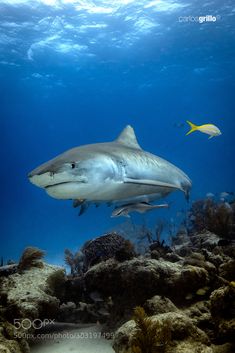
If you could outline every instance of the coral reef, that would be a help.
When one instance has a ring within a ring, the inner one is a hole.
[[[209,274],[204,268],[192,266],[184,266],[180,263],[176,263],[172,267],[172,263],[164,260],[147,259],[143,257],[137,258],[120,263],[112,259],[100,263],[90,268],[84,276],[85,286],[88,292],[98,290],[104,298],[111,296],[114,303],[111,319],[115,321],[108,324],[115,326],[124,322],[130,315],[132,310],[135,306],[142,305],[148,299],[155,295],[164,295],[178,303],[184,303],[186,296],[190,293],[195,292],[199,289],[209,284]]]
[[[234,237],[235,233],[235,204],[233,201],[231,204],[223,202],[217,202],[210,198],[206,198],[206,199],[195,201],[192,205],[190,212],[189,218],[191,222],[191,231],[200,232],[206,230],[216,234],[221,237],[228,238]]]
[[[131,318],[134,306],[142,306],[150,317],[150,320],[170,320],[172,326],[171,333],[172,340],[164,348],[166,353],[180,352],[207,353],[221,352],[224,350],[230,353],[234,351],[233,339],[234,335],[234,260],[235,250],[232,231],[226,235],[229,242],[225,244],[220,241],[226,233],[217,234],[207,229],[196,232],[191,226],[189,230],[183,225],[179,230],[177,236],[173,238],[173,244],[171,249],[158,241],[150,242],[150,250],[143,255],[136,256],[121,263],[116,260],[115,256],[91,266],[84,275],[84,284],[88,293],[97,289],[103,298],[112,297],[113,305],[110,309],[110,315],[107,319],[106,326],[111,329],[118,328],[114,344],[115,351],[119,353],[142,352],[141,346],[131,344],[134,340],[136,329],[136,324]],[[147,235],[151,238],[151,234]]]
[[[172,312],[178,311],[178,309],[174,304],[169,298],[163,296],[155,295],[155,296],[147,300],[144,305],[144,308],[148,315],[154,315],[163,313]]]
[[[92,266],[100,262],[104,261],[108,259],[113,258],[120,262],[131,259],[137,255],[135,251],[134,245],[131,241],[124,238],[120,235],[115,232],[112,232],[96,238],[96,239],[87,241],[82,247],[81,250],[73,254],[69,249],[65,249],[65,262],[70,268],[71,273],[72,277],[81,275],[85,272]]]
[[[220,264],[219,269],[219,275],[225,279],[229,281],[233,281],[235,278],[235,259],[228,259],[228,261]]]
[[[224,342],[233,340],[235,336],[235,282],[231,282],[228,286],[224,286],[217,289],[211,293],[210,299],[210,303],[211,315],[215,326],[216,338],[219,342]]]
[[[48,265],[44,263],[43,268],[33,267],[28,271],[11,275],[3,279],[1,285],[1,290],[0,294],[2,299],[4,297],[8,308],[7,315],[9,319],[14,319],[15,317],[22,318],[35,319],[39,317],[53,317],[59,306],[59,299],[54,296],[53,297],[54,289],[50,284],[55,285],[55,281],[49,281],[53,276],[57,276],[57,278],[64,278],[64,270],[56,266]]]
[[[93,240],[89,241],[85,243],[81,250],[84,255],[84,271],[88,270],[92,266],[100,262],[107,260],[107,259],[115,257],[115,254],[126,246],[127,247],[126,239],[121,236],[115,232],[112,232],[99,237]]]
[[[98,322],[103,323],[107,321],[107,319],[110,315],[109,308],[110,310],[110,303],[107,301],[99,301],[101,302],[90,303],[80,302],[77,304],[73,302],[69,302],[61,304],[58,312],[56,318],[58,321],[72,323],[96,323]]]
[[[21,330],[16,329],[12,324],[8,322],[4,322],[0,327],[0,352],[3,353],[30,353],[30,349],[28,344],[26,340],[24,338],[15,340],[17,339],[15,338],[24,332]]]
[[[27,343],[25,340],[24,336],[29,330],[32,334],[33,328],[32,322],[37,319],[42,318],[54,318],[59,308],[59,299],[54,295],[58,295],[58,287],[64,282],[64,269],[54,266],[48,265],[44,263],[42,267],[27,267],[27,271],[12,274],[1,278],[0,303],[0,313],[1,317],[0,332],[0,352],[29,353],[29,348]],[[16,318],[18,324],[24,320],[27,320],[28,327],[16,326],[15,322]]]
[[[31,320],[39,318],[52,318],[61,322],[81,324],[98,322],[102,324],[105,331],[116,331],[113,347],[116,353],[233,353],[235,349],[234,341],[235,333],[235,282],[234,203],[227,204],[206,199],[194,203],[189,214],[190,220],[185,220],[176,234],[171,230],[172,246],[166,245],[162,239],[163,222],[158,222],[155,231],[149,230],[147,226],[136,227],[128,225],[130,234],[138,236],[137,242],[145,251],[140,254],[136,253],[134,244],[116,232],[110,232],[88,242],[76,253],[65,249],[65,262],[70,268],[71,274],[65,275],[64,269],[46,264],[41,261],[44,252],[36,248],[27,248],[18,264],[0,266],[0,352],[28,353],[28,343],[23,339],[15,339],[14,318],[27,318]]]
[[[170,312],[168,313],[160,314],[149,317],[146,318],[147,322],[146,326],[152,327],[159,332],[156,336],[157,343],[154,338],[153,331],[151,331],[151,339],[152,349],[145,352],[163,352],[167,353],[174,352],[181,352],[181,351],[183,345],[189,350],[184,349],[182,352],[200,352],[192,347],[201,347],[200,353],[201,352],[208,347],[209,341],[208,336],[201,330],[195,326],[190,318],[180,313],[174,312]],[[115,336],[113,347],[116,353],[125,353],[133,351],[132,348],[136,341],[136,336],[138,335],[138,331],[136,332],[136,323],[132,320],[127,322],[118,329]],[[139,337],[144,342],[144,338],[141,334]],[[155,349],[152,347],[156,345]],[[138,351],[142,353],[142,350]]]
[[[18,265],[16,264],[13,264],[9,265],[5,265],[0,267],[0,276],[7,276],[11,274],[16,273],[18,270]]]

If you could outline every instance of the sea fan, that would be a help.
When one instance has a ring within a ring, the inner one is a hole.
[[[64,254],[65,252],[64,262],[70,267],[71,271],[71,275],[73,276],[80,273],[82,271],[83,263],[83,257],[84,257],[81,251],[77,251],[74,255],[69,249],[65,249]]]
[[[199,200],[194,202],[190,211],[191,231],[199,232],[204,230],[208,230],[224,238],[233,238],[235,234],[235,210],[234,203],[229,204],[220,202],[218,203],[213,200],[209,199]]]
[[[44,251],[41,250],[35,247],[27,247],[21,256],[18,266],[18,270],[21,272],[29,269],[32,267],[40,267],[42,266],[42,262],[40,261],[44,256],[45,255]]]

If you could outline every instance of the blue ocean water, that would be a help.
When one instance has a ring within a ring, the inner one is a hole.
[[[134,0],[102,0],[98,1],[78,0],[0,0],[0,78],[1,126],[1,254],[4,258],[17,260],[24,248],[29,245],[38,246],[46,251],[48,261],[62,264],[64,248],[77,249],[88,239],[96,237],[124,222],[123,218],[110,218],[111,210],[105,206],[98,208],[91,207],[82,217],[77,217],[77,210],[72,208],[71,201],[54,200],[27,180],[27,173],[37,166],[73,146],[114,140],[128,123],[134,127],[140,145],[145,149],[170,161],[188,174],[193,183],[191,201],[205,196],[207,192],[217,193],[234,190],[235,173],[234,169],[235,93],[235,53],[234,2],[229,0],[206,1]],[[178,211],[189,207],[181,193],[176,193],[170,197],[171,209],[155,211],[144,216],[134,215],[132,221],[138,223],[145,222],[152,224],[163,217],[174,223]],[[220,128],[222,135],[208,140],[207,134],[197,133],[185,136],[188,130],[187,119],[197,124],[212,123]]]

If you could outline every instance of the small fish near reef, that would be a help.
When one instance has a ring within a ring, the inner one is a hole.
[[[143,202],[141,203],[129,204],[118,207],[115,208],[112,213],[111,217],[117,217],[121,216],[130,217],[129,214],[130,213],[132,212],[145,213],[152,210],[162,208],[169,208],[169,204],[152,205],[145,202]]]
[[[216,195],[210,192],[209,191],[206,195],[206,198],[209,199],[213,199],[215,196]]]
[[[221,197],[219,198],[227,199],[229,197],[234,195],[234,192],[224,191],[226,192],[221,192],[219,196]]]
[[[186,136],[190,134],[195,131],[199,131],[206,134],[210,135],[209,138],[210,139],[213,137],[218,136],[222,134],[219,128],[216,126],[212,124],[196,125],[193,123],[187,120],[187,122],[190,126],[191,129],[187,132]]]
[[[101,203],[120,205],[130,205],[153,201],[164,197],[174,191],[179,190],[185,194],[186,199],[188,199],[191,186],[191,181],[187,175],[181,170],[169,162],[157,156],[143,150],[138,143],[133,128],[128,125],[114,141],[87,145],[73,148],[38,167],[29,173],[28,177],[31,183],[43,189],[50,196],[57,199],[69,199],[74,201],[74,207],[81,207],[80,214],[84,213],[91,203],[97,205]]]

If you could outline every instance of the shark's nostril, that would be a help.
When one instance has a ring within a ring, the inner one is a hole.
[[[49,173],[50,177],[54,177],[54,172],[51,172]]]

